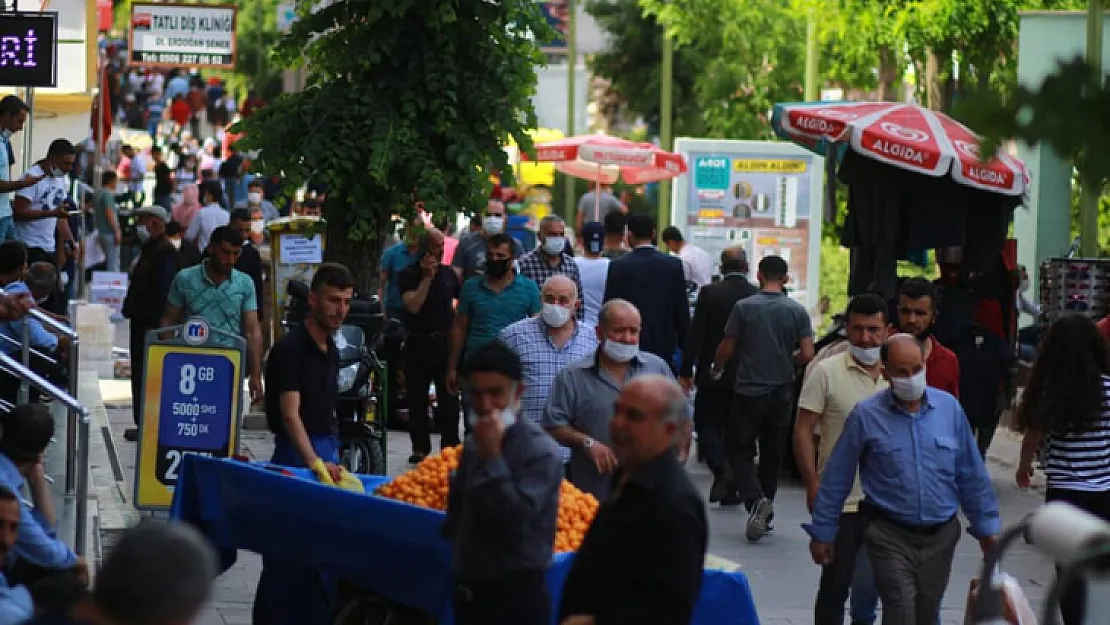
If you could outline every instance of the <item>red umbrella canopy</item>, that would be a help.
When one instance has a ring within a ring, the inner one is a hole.
[[[674,178],[687,172],[686,161],[681,155],[663,150],[649,143],[641,143],[604,135],[581,135],[535,144],[535,161],[553,163],[558,170],[570,175],[598,183],[611,184],[621,179],[630,184],[639,184]]]
[[[1028,174],[1023,162],[1002,152],[984,162],[980,155],[980,138],[964,125],[942,113],[910,104],[886,102],[860,102],[856,103],[812,103],[780,104],[775,107],[774,121],[779,134],[806,146],[823,142],[846,143],[859,154],[896,167],[934,177],[950,175],[960,184],[987,191],[1014,196],[1024,195],[1028,185]]]

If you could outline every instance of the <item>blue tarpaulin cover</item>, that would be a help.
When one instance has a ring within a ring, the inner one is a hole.
[[[451,546],[440,536],[444,513],[368,494],[356,493],[319,484],[309,471],[234,460],[188,456],[183,463],[170,517],[194,524],[222,551],[224,571],[234,563],[237,548],[308,565],[339,576],[389,600],[438,616],[440,625],[452,624],[450,609]],[[758,619],[747,580],[743,573],[706,570],[692,625],[758,625]],[[558,605],[560,591],[573,559],[573,554],[557,555],[547,575],[554,605]],[[360,475],[369,493],[391,478]]]

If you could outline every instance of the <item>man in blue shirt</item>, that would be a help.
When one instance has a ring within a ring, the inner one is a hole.
[[[26,484],[33,502],[21,502],[19,531],[10,555],[5,559],[7,579],[10,584],[29,583],[48,575],[61,572],[74,573],[87,580],[88,572],[86,562],[55,536],[55,518],[51,494],[45,478],[42,455],[54,434],[54,421],[49,409],[40,404],[24,404],[16,407],[6,415],[0,442],[0,487],[17,493]]]
[[[49,332],[39,320],[29,317],[17,320],[0,323],[0,351],[9,355],[18,356],[23,340],[24,325],[27,325],[33,357],[32,368],[46,375],[50,374],[54,368],[48,361],[43,360],[40,356],[56,358],[61,341],[60,337]],[[27,264],[27,251],[23,244],[17,241],[6,241],[0,245],[0,284],[7,294],[29,294],[34,295],[26,282]],[[20,381],[13,376],[3,372],[0,376],[0,398],[12,404],[16,402]]]
[[[386,249],[382,256],[380,266],[381,277],[380,284],[381,291],[379,295],[384,305],[386,312],[390,317],[403,321],[405,320],[405,310],[398,282],[398,277],[401,272],[419,260],[424,255],[418,252],[418,239],[425,229],[424,223],[421,218],[417,217],[410,221],[405,231],[403,240]]]
[[[34,608],[31,596],[25,586],[9,586],[5,577],[0,573],[0,625],[14,625],[25,622],[33,616]],[[21,504],[16,494],[8,488],[0,487],[0,561],[6,560],[15,545],[19,533],[21,521]]]
[[[858,403],[850,413],[844,429],[826,465],[813,509],[812,523],[803,525],[811,537],[810,552],[816,564],[826,566],[837,556],[833,547],[843,505],[852,489],[857,469],[864,494],[860,509],[870,523],[864,537],[883,607],[883,625],[933,625],[937,620],[961,529],[956,514],[961,507],[970,521],[969,533],[978,539],[985,554],[994,545],[1001,528],[998,501],[966,416],[956,399],[949,393],[925,386],[925,351],[911,334],[895,334],[882,345],[881,358],[890,387]]]

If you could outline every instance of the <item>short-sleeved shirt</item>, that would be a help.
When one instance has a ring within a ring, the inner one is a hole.
[[[265,410],[268,425],[275,434],[285,433],[280,406],[280,397],[283,393],[294,391],[300,393],[300,416],[308,436],[319,436],[336,434],[338,427],[335,414],[337,390],[338,353],[334,341],[328,336],[326,352],[321,350],[303,323],[293,329],[273,345],[267,359],[266,369]]]
[[[452,259],[451,266],[462,270],[462,276],[464,280],[479,274],[484,273],[487,247],[487,238],[479,234],[475,234],[461,239]],[[525,254],[522,243],[513,237],[514,258],[520,259]]]
[[[206,261],[179,271],[171,285],[167,300],[170,306],[181,309],[183,318],[200,316],[213,328],[244,338],[242,320],[244,313],[257,312],[258,306],[254,283],[246,274],[233,269],[230,277],[218,284],[212,281],[205,270]],[[230,345],[231,341],[216,333],[213,337],[214,342]]]
[[[11,166],[14,161],[14,154],[10,142],[11,132],[5,129],[0,129],[0,180],[7,182],[10,180],[11,172]],[[11,198],[9,192],[0,192],[0,218],[12,217]]]
[[[450,330],[454,316],[454,302],[460,295],[460,282],[454,270],[447,266],[440,264],[433,278],[423,305],[416,314],[405,311],[406,329],[413,334],[425,334],[446,333]],[[415,264],[400,272],[397,281],[401,297],[406,293],[417,290],[423,278],[420,266]]]
[[[670,366],[658,356],[642,351],[633,358],[625,380],[615,380],[599,366],[597,352],[585,359],[569,364],[554,377],[541,420],[542,426],[546,429],[569,426],[606,446],[611,444],[609,425],[614,412],[614,403],[622,388],[634,377],[645,374],[660,374],[674,379]],[[599,473],[594,463],[585,449],[572,449],[569,463],[571,480],[580,489],[604,501],[610,492],[612,476]]]
[[[67,183],[65,177],[46,176],[34,185],[15,192],[15,197],[27,199],[30,203],[30,209],[34,211],[53,211],[61,207],[67,196]],[[41,249],[47,252],[53,252],[56,248],[56,218],[52,217],[30,221],[15,221],[18,238],[28,247]],[[27,175],[32,178],[46,174],[41,165],[37,164],[28,169]]]
[[[602,192],[600,198],[596,198],[597,191],[589,191],[581,196],[577,207],[578,215],[582,216],[584,222],[603,222],[607,214],[614,211],[620,211],[622,206],[621,202],[610,192]]]
[[[402,241],[390,247],[383,253],[380,265],[381,271],[386,274],[385,303],[386,310],[403,313],[404,308],[401,296],[402,292],[398,289],[398,277],[401,272],[418,261],[417,254],[409,252],[406,244]]]
[[[96,229],[101,236],[105,236],[115,233],[108,218],[108,213],[118,216],[117,207],[113,193],[107,189],[102,188],[95,191],[92,201],[95,218],[95,225]]]
[[[818,474],[822,473],[835,445],[843,431],[848,415],[858,402],[888,387],[888,382],[880,375],[875,378],[852,358],[851,353],[844,352],[821,361],[806,379],[799,397],[798,408],[819,415],[820,439],[817,461]],[[857,512],[859,503],[864,498],[858,476],[844,507],[844,512]]]
[[[459,301],[458,314],[467,316],[468,328],[464,353],[464,359],[474,350],[495,339],[500,332],[514,322],[539,313],[542,308],[539,288],[534,281],[517,274],[510,283],[499,292],[495,292],[489,287],[485,276],[477,276],[469,279],[462,286]]]
[[[746,396],[761,396],[794,381],[795,369],[793,354],[802,340],[814,336],[808,313],[804,307],[781,291],[776,293],[761,291],[736,303],[726,324],[725,335],[737,339],[736,350],[738,365],[735,393]]]

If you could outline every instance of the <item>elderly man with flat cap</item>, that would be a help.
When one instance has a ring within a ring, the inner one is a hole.
[[[957,399],[945,391],[926,386],[925,350],[913,335],[902,333],[886,339],[879,354],[890,386],[855,405],[848,417],[843,430],[826,464],[813,508],[812,523],[803,526],[812,538],[810,548],[814,563],[826,567],[838,556],[834,548],[842,508],[853,487],[857,469],[864,496],[858,510],[869,521],[863,537],[883,607],[883,625],[932,625],[936,622],[961,532],[957,514],[962,507],[970,523],[968,531],[979,540],[984,554],[995,544],[1000,528],[999,504],[970,425]]]
[[[618,395],[609,428],[613,451],[619,467],[612,480],[612,495],[599,510],[584,539],[565,582],[559,614],[560,625],[595,625],[605,623],[650,623],[654,625],[685,625],[690,621],[700,589],[708,536],[706,512],[700,496],[679,461],[679,448],[686,411],[686,397],[680,386],[664,374],[644,374],[629,381]]]

